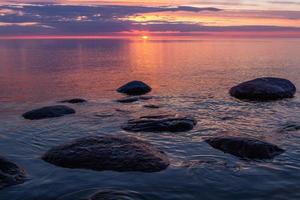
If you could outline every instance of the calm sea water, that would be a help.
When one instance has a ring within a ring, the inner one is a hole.
[[[239,101],[228,96],[228,88],[240,82],[262,76],[276,76],[290,79],[300,89],[300,39],[259,39],[244,40],[167,41],[92,40],[36,40],[0,41],[0,154],[23,166],[28,173],[28,180],[23,184],[0,190],[0,200],[66,200],[83,199],[96,191],[109,190],[124,191],[122,199],[170,200],[229,199],[300,199],[300,132],[282,130],[289,125],[300,125],[300,96],[298,91],[294,99],[264,103],[252,103]],[[39,158],[49,148],[83,136],[105,134],[122,133],[142,138],[163,149],[170,157],[171,165],[167,170],[156,173],[141,173],[137,172],[123,173],[108,171],[99,172],[87,170],[65,169],[44,162]],[[202,141],[206,138],[221,135],[246,136],[261,139],[278,145],[287,151],[273,160],[261,161],[245,161],[212,148]],[[171,113],[195,116],[199,123],[193,131],[181,133],[126,133],[119,128],[127,119],[145,115]],[[57,101],[75,97],[88,98],[89,103],[81,105],[70,105],[78,111],[75,115],[54,119],[35,121],[24,120],[21,116],[23,112],[43,106],[54,105]],[[130,104],[121,104],[113,101],[123,96],[114,92],[120,85],[135,79],[144,81],[153,87],[153,99],[147,102],[138,102]],[[161,105],[160,109],[153,110],[142,107],[146,104]]]

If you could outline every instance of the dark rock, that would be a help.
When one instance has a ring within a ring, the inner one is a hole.
[[[128,110],[118,109],[114,109],[118,112],[128,114],[132,112]]]
[[[160,108],[160,106],[151,104],[147,105],[144,105],[145,108],[156,109]]]
[[[118,89],[116,90],[120,93],[123,93],[129,95],[142,95],[148,93],[152,90],[151,87],[144,83],[140,81],[133,81],[124,85]]]
[[[117,102],[122,103],[132,103],[138,101],[139,101],[139,97],[128,97],[130,98],[126,98],[118,99]]]
[[[60,101],[60,103],[68,103],[72,104],[85,103],[87,102],[87,100],[78,98],[73,98],[75,99],[71,99]]]
[[[0,156],[0,189],[10,186],[23,183],[24,181],[25,183],[26,175],[25,170],[20,167],[14,163],[11,162],[4,158],[5,157]]]
[[[225,116],[220,118],[220,119],[224,121],[228,120],[232,120],[236,118],[229,116]]]
[[[49,106],[37,109],[27,112],[22,115],[25,119],[36,120],[48,118],[52,118],[59,117],[70,114],[74,114],[75,112],[75,110],[66,106],[61,105],[58,105],[54,106]]]
[[[127,131],[136,132],[182,132],[192,130],[193,128],[197,123],[195,119],[190,117],[179,117],[167,115],[163,115],[161,116],[145,116],[135,120],[129,120],[126,125],[125,124],[122,128]]]
[[[117,102],[124,103],[130,103],[142,100],[149,100],[153,97],[149,96],[136,96],[132,97],[128,97],[117,100]]]
[[[115,116],[112,114],[95,114],[96,117],[107,118]]]
[[[286,98],[292,98],[296,92],[296,88],[294,84],[290,81],[285,79],[269,77],[263,77],[265,78],[260,78],[245,82],[238,85],[230,89],[230,95],[239,99],[244,99],[257,101],[261,101],[276,100]]]
[[[207,139],[206,142],[213,147],[222,151],[226,153],[229,153],[238,157],[244,158],[255,159],[270,159],[284,152],[284,150],[275,145],[262,141],[254,139],[239,137],[219,137],[215,138]]]
[[[163,114],[159,115],[153,115],[143,116],[139,118],[141,119],[160,119],[169,118],[176,117],[174,115],[166,114]]]
[[[58,166],[69,168],[76,168],[89,169],[101,171],[103,170],[124,171],[131,171],[154,172],[160,171],[165,169],[169,166],[169,161],[165,153],[151,145],[150,143],[136,138],[123,135],[116,135],[114,136],[92,136],[79,139],[67,144],[52,148],[42,157],[43,160]]]
[[[300,123],[292,122],[288,122],[284,124],[283,123],[281,130],[280,128],[280,132],[289,132],[296,131],[300,130]]]
[[[141,200],[145,198],[141,196],[142,195],[134,191],[122,190],[118,190],[106,189],[97,192],[87,199],[92,200],[130,200],[128,199],[137,200]]]

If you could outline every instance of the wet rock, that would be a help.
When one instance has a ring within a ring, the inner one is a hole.
[[[226,153],[228,153],[237,156],[237,157],[253,159],[270,159],[284,152],[284,150],[275,145],[262,141],[254,139],[239,137],[219,137],[215,138],[207,139],[206,142],[214,148],[218,149]]]
[[[176,115],[164,114],[160,114],[162,115],[149,115],[140,117],[140,119],[160,119],[169,118],[176,117]]]
[[[114,109],[118,112],[128,114],[132,112],[132,111],[120,109]]]
[[[142,195],[134,191],[121,190],[117,190],[107,189],[106,190],[102,190],[97,192],[87,199],[90,200],[130,200],[128,199],[137,200],[141,200],[145,198],[141,196]]]
[[[115,135],[113,136],[92,136],[78,139],[68,144],[55,147],[46,152],[42,158],[45,161],[61,167],[89,169],[101,171],[103,170],[124,171],[157,172],[166,169],[170,163],[166,154],[149,143],[145,141],[136,138],[123,135]]]
[[[280,130],[280,132],[291,132],[300,130],[300,123],[292,122],[287,122],[289,123],[285,123]]]
[[[105,118],[113,117],[115,115],[111,114],[95,114],[96,117]]]
[[[79,98],[73,98],[75,99],[71,99],[60,101],[60,103],[68,103],[72,104],[85,103],[87,102],[87,100]]]
[[[130,120],[122,127],[124,130],[132,132],[182,132],[192,130],[193,128],[197,123],[197,122],[194,118],[190,117],[180,117],[167,115],[164,115],[160,116],[145,116],[138,119]]]
[[[147,96],[136,96],[132,97],[128,97],[117,100],[117,102],[124,103],[130,103],[142,100],[149,100],[153,97]]]
[[[229,116],[223,116],[225,117],[221,117],[219,118],[223,121],[236,119],[234,118],[236,117]]]
[[[145,108],[154,109],[159,109],[160,107],[161,106],[150,104],[148,105],[144,105]]]
[[[23,183],[24,181],[25,183],[26,175],[25,170],[20,167],[14,163],[9,161],[5,158],[1,156],[0,157],[0,189],[10,186]]]
[[[44,107],[27,112],[22,115],[25,119],[36,120],[48,118],[62,117],[62,116],[75,113],[75,110],[69,107],[61,105],[58,105],[54,106],[50,106]]]
[[[265,78],[260,78],[245,82],[238,85],[230,89],[230,95],[239,99],[245,99],[249,100],[262,101],[275,100],[287,98],[292,98],[296,92],[296,88],[294,84],[290,81],[285,79],[269,77],[263,77]]]
[[[129,95],[141,95],[149,93],[152,90],[151,87],[144,83],[140,81],[133,81],[131,82],[130,82],[117,89],[117,90],[119,93],[123,93]]]

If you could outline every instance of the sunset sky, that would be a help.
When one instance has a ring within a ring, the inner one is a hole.
[[[0,36],[4,37],[13,36],[92,36],[119,35],[137,35],[141,34],[154,35],[204,35],[208,34],[233,35],[248,35],[285,36],[300,37],[300,0],[261,0],[257,1],[243,0],[215,0],[210,1],[192,0],[175,0],[171,1],[161,0],[150,0],[145,1],[133,0],[45,0],[15,0],[5,1],[0,2]]]

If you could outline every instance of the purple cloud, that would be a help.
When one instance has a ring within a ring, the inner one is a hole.
[[[51,34],[58,35],[63,35],[67,34],[76,35],[97,35],[106,33],[130,31],[133,30],[166,32],[171,31],[181,32],[230,31],[300,31],[300,29],[296,27],[256,26],[235,26],[229,27],[205,26],[198,24],[180,22],[152,21],[147,24],[125,20],[126,17],[138,14],[169,12],[176,12],[180,11],[196,13],[206,11],[204,12],[218,13],[223,11],[220,9],[211,7],[201,8],[188,6],[168,7],[124,6],[117,5],[95,6],[61,5],[55,4],[35,4],[31,5],[4,5],[0,6],[0,35],[47,35]],[[28,26],[22,26],[25,22]]]

